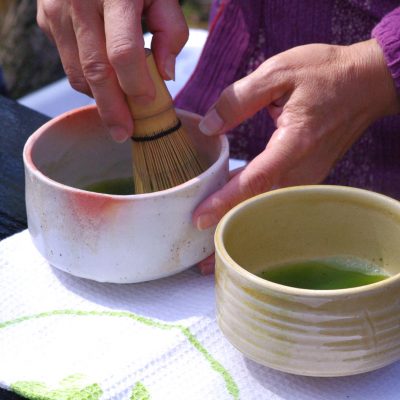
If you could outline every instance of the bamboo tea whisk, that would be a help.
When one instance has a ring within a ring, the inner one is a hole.
[[[148,105],[136,104],[133,99],[128,99],[129,106],[134,120],[134,132],[132,138],[133,175],[135,187],[135,193],[147,193],[167,189],[185,182],[201,174],[204,170],[193,146],[175,111],[171,97],[165,84],[158,71],[151,50],[145,49],[148,68],[155,87],[155,99]]]

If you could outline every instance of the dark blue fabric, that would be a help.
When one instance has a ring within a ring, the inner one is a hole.
[[[24,178],[24,170],[22,156],[23,147],[28,137],[40,126],[48,120],[48,118],[11,100],[4,97],[0,96],[0,240],[26,228],[26,220]]]
[[[4,80],[3,73],[1,67],[0,68],[0,95],[6,96],[8,92],[7,93],[6,85]]]
[[[0,389],[0,400],[25,400],[25,398],[21,397],[18,395],[12,392],[2,389]]]

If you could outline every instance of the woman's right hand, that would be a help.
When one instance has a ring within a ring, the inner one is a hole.
[[[154,95],[154,88],[149,75],[145,61],[144,44],[141,20],[145,15],[147,26],[153,34],[152,49],[159,71],[165,80],[174,79],[176,57],[188,39],[188,28],[177,0],[38,0],[37,22],[40,27],[57,45],[65,72],[72,87],[95,98],[100,115],[114,140],[123,141],[132,135],[134,128],[130,112],[125,97],[129,96],[137,101],[145,103],[150,101]]]

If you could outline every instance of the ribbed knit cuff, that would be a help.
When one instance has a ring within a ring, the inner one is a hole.
[[[392,76],[399,95],[400,93],[400,7],[396,7],[393,11],[386,15],[372,31],[372,37],[377,40],[383,51],[386,62]]]

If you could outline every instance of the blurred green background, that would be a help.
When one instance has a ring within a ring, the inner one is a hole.
[[[209,13],[211,5],[212,0],[184,0],[180,2],[180,3],[187,22],[189,27],[207,29],[208,27],[208,23]]]
[[[3,72],[3,82],[9,97],[16,99],[25,95],[65,76],[59,58],[57,50],[38,27],[36,23],[36,0],[0,0],[0,66]],[[181,0],[180,3],[189,27],[207,29],[210,6],[212,0]]]

